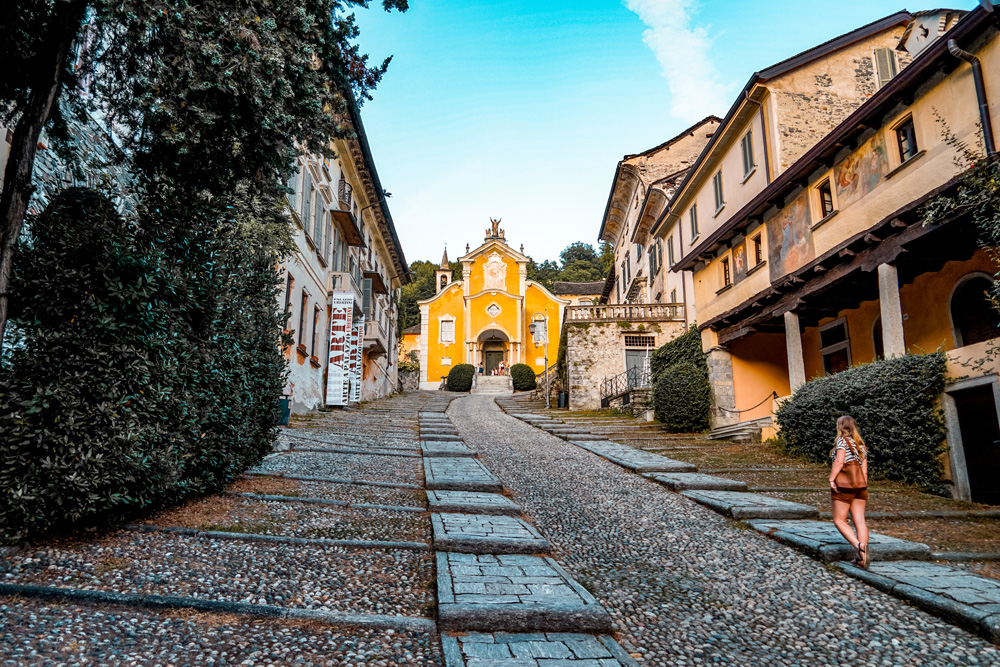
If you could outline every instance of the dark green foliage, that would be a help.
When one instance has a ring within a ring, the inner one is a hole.
[[[944,450],[945,427],[936,403],[945,383],[946,357],[940,353],[896,357],[854,367],[833,375],[812,380],[801,387],[777,410],[777,423],[780,428],[780,441],[787,451],[814,461],[827,463],[835,439],[837,418],[845,414],[854,417],[870,451],[869,471],[872,477],[917,484],[935,491],[940,484],[942,465],[939,456]]]
[[[529,365],[521,363],[510,366],[510,375],[512,379],[513,387],[514,391],[528,391],[536,388],[536,377],[534,372]]]
[[[204,239],[212,258],[202,264],[203,287],[185,282],[183,276],[170,270],[170,257],[117,215],[105,197],[88,190],[70,190],[59,195],[32,225],[31,243],[21,242],[15,254],[11,317],[21,334],[0,377],[0,527],[3,542],[13,542],[55,527],[81,521],[113,521],[139,510],[221,488],[268,453],[277,421],[284,366],[274,333],[282,325],[274,307],[276,278],[272,262],[231,240],[228,248]],[[213,292],[212,308],[205,310],[199,290]]]
[[[650,367],[654,381],[659,377],[662,371],[679,362],[690,362],[696,365],[705,366],[705,355],[702,350],[701,334],[696,325],[692,325],[687,332],[652,352],[650,359]],[[707,366],[705,372],[707,376]]]
[[[652,352],[650,363],[653,385],[653,404],[656,418],[671,432],[701,432],[708,429],[711,404],[711,398],[706,357],[702,350],[700,332],[693,324],[688,331]]]
[[[473,378],[476,372],[476,368],[470,364],[460,364],[452,367],[447,377],[447,390],[455,392],[466,392],[471,390]]]
[[[711,405],[711,396],[710,387],[704,369],[690,361],[680,361],[663,370],[654,385],[652,397],[654,410],[657,420],[663,423],[668,431],[673,432],[691,433],[702,432],[709,428],[709,416]]]
[[[567,361],[568,335],[568,324],[564,322],[561,330],[557,355],[557,374],[560,390],[568,390],[568,365]]]

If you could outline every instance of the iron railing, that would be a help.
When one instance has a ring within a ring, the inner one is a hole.
[[[628,404],[628,394],[635,389],[647,389],[651,387],[651,372],[645,368],[633,367],[624,372],[610,378],[606,378],[601,384],[600,392],[602,408],[609,408],[612,400],[623,396],[627,397],[624,403]]]

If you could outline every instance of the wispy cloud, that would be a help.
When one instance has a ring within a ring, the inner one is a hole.
[[[710,114],[722,115],[728,107],[726,88],[718,79],[718,74],[710,58],[712,39],[703,27],[692,26],[692,11],[696,3],[694,0],[626,0],[627,9],[637,14],[647,27],[642,37],[659,62],[671,94],[671,115],[687,121],[694,121]]]

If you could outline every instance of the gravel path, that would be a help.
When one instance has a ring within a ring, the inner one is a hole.
[[[1000,665],[1000,650],[987,642],[849,578],[799,554],[579,448],[503,414],[489,396],[468,396],[452,403],[448,412],[469,446],[481,452],[483,463],[506,484],[575,578],[591,590],[612,615],[621,633],[620,642],[643,665],[672,666],[702,665],[903,666]]]
[[[437,638],[427,634],[384,630],[340,629],[310,624],[295,624],[211,614],[176,612],[159,613],[137,610],[22,601],[12,602],[0,599],[0,664],[6,667],[67,665],[142,667],[223,667],[243,665],[302,665],[308,667],[331,667],[343,665],[369,665],[373,667],[390,667],[406,665],[444,665]]]

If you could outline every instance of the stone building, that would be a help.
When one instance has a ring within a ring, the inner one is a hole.
[[[498,221],[492,221],[481,246],[459,258],[463,268],[461,280],[455,281],[445,255],[435,277],[437,293],[431,298],[418,302],[421,315],[420,351],[421,357],[421,389],[437,389],[454,365],[465,363],[476,365],[483,362],[486,373],[491,373],[501,361],[508,366],[518,363],[528,364],[538,375],[546,370],[546,356],[550,367],[555,364],[558,350],[558,335],[547,333],[560,331],[564,309],[571,301],[556,296],[539,284],[527,278],[528,257],[510,248]],[[529,328],[534,323],[534,334]]]
[[[285,285],[281,298],[290,315],[288,326],[294,341],[286,352],[290,370],[286,391],[294,413],[302,413],[324,405],[343,406],[388,395],[397,390],[396,303],[392,293],[410,280],[406,261],[389,211],[356,106],[351,106],[349,121],[357,136],[352,139],[336,139],[331,143],[337,158],[327,159],[305,154],[299,158],[299,170],[290,180],[289,211],[293,221],[297,252],[283,266]]]
[[[912,57],[895,49],[913,18],[908,12],[899,12],[835,38],[752,75],[696,161],[690,167],[649,233],[669,248],[667,265],[672,279],[689,285],[686,294],[691,314],[687,321],[703,326],[708,317],[703,308],[717,298],[746,298],[761,279],[768,264],[768,239],[759,217],[729,244],[712,267],[724,278],[720,286],[700,270],[691,271],[690,254],[743,213],[747,205],[807,152],[904,69]],[[755,374],[739,365],[730,371],[729,352],[707,337],[704,342],[716,397],[712,424],[717,426],[762,416],[766,422],[774,406],[765,387],[746,384],[737,408],[764,403],[749,413],[733,412],[731,371],[742,377]],[[833,213],[828,199],[801,203],[824,217]],[[681,268],[670,255],[686,258]],[[719,295],[705,293],[711,284]]]
[[[988,350],[998,342],[1000,317],[986,296],[999,269],[992,257],[978,246],[978,230],[961,210],[949,219],[925,225],[921,209],[940,193],[954,193],[960,171],[955,147],[942,136],[944,126],[960,141],[988,155],[995,155],[1000,79],[1000,41],[992,6],[977,8],[956,23],[942,12],[920,14],[897,37],[897,48],[912,60],[835,128],[713,226],[704,229],[673,270],[693,272],[703,344],[713,357],[713,387],[717,424],[735,423],[768,431],[773,405],[753,406],[769,395],[784,397],[811,378],[832,374],[860,363],[913,351],[945,350],[949,359],[949,380],[941,399],[947,426],[947,477],[957,498],[1000,503],[1000,464],[995,443],[1000,439],[1000,364]],[[740,275],[734,270],[737,252],[748,252],[750,270]],[[913,34],[930,37],[913,41]]]

